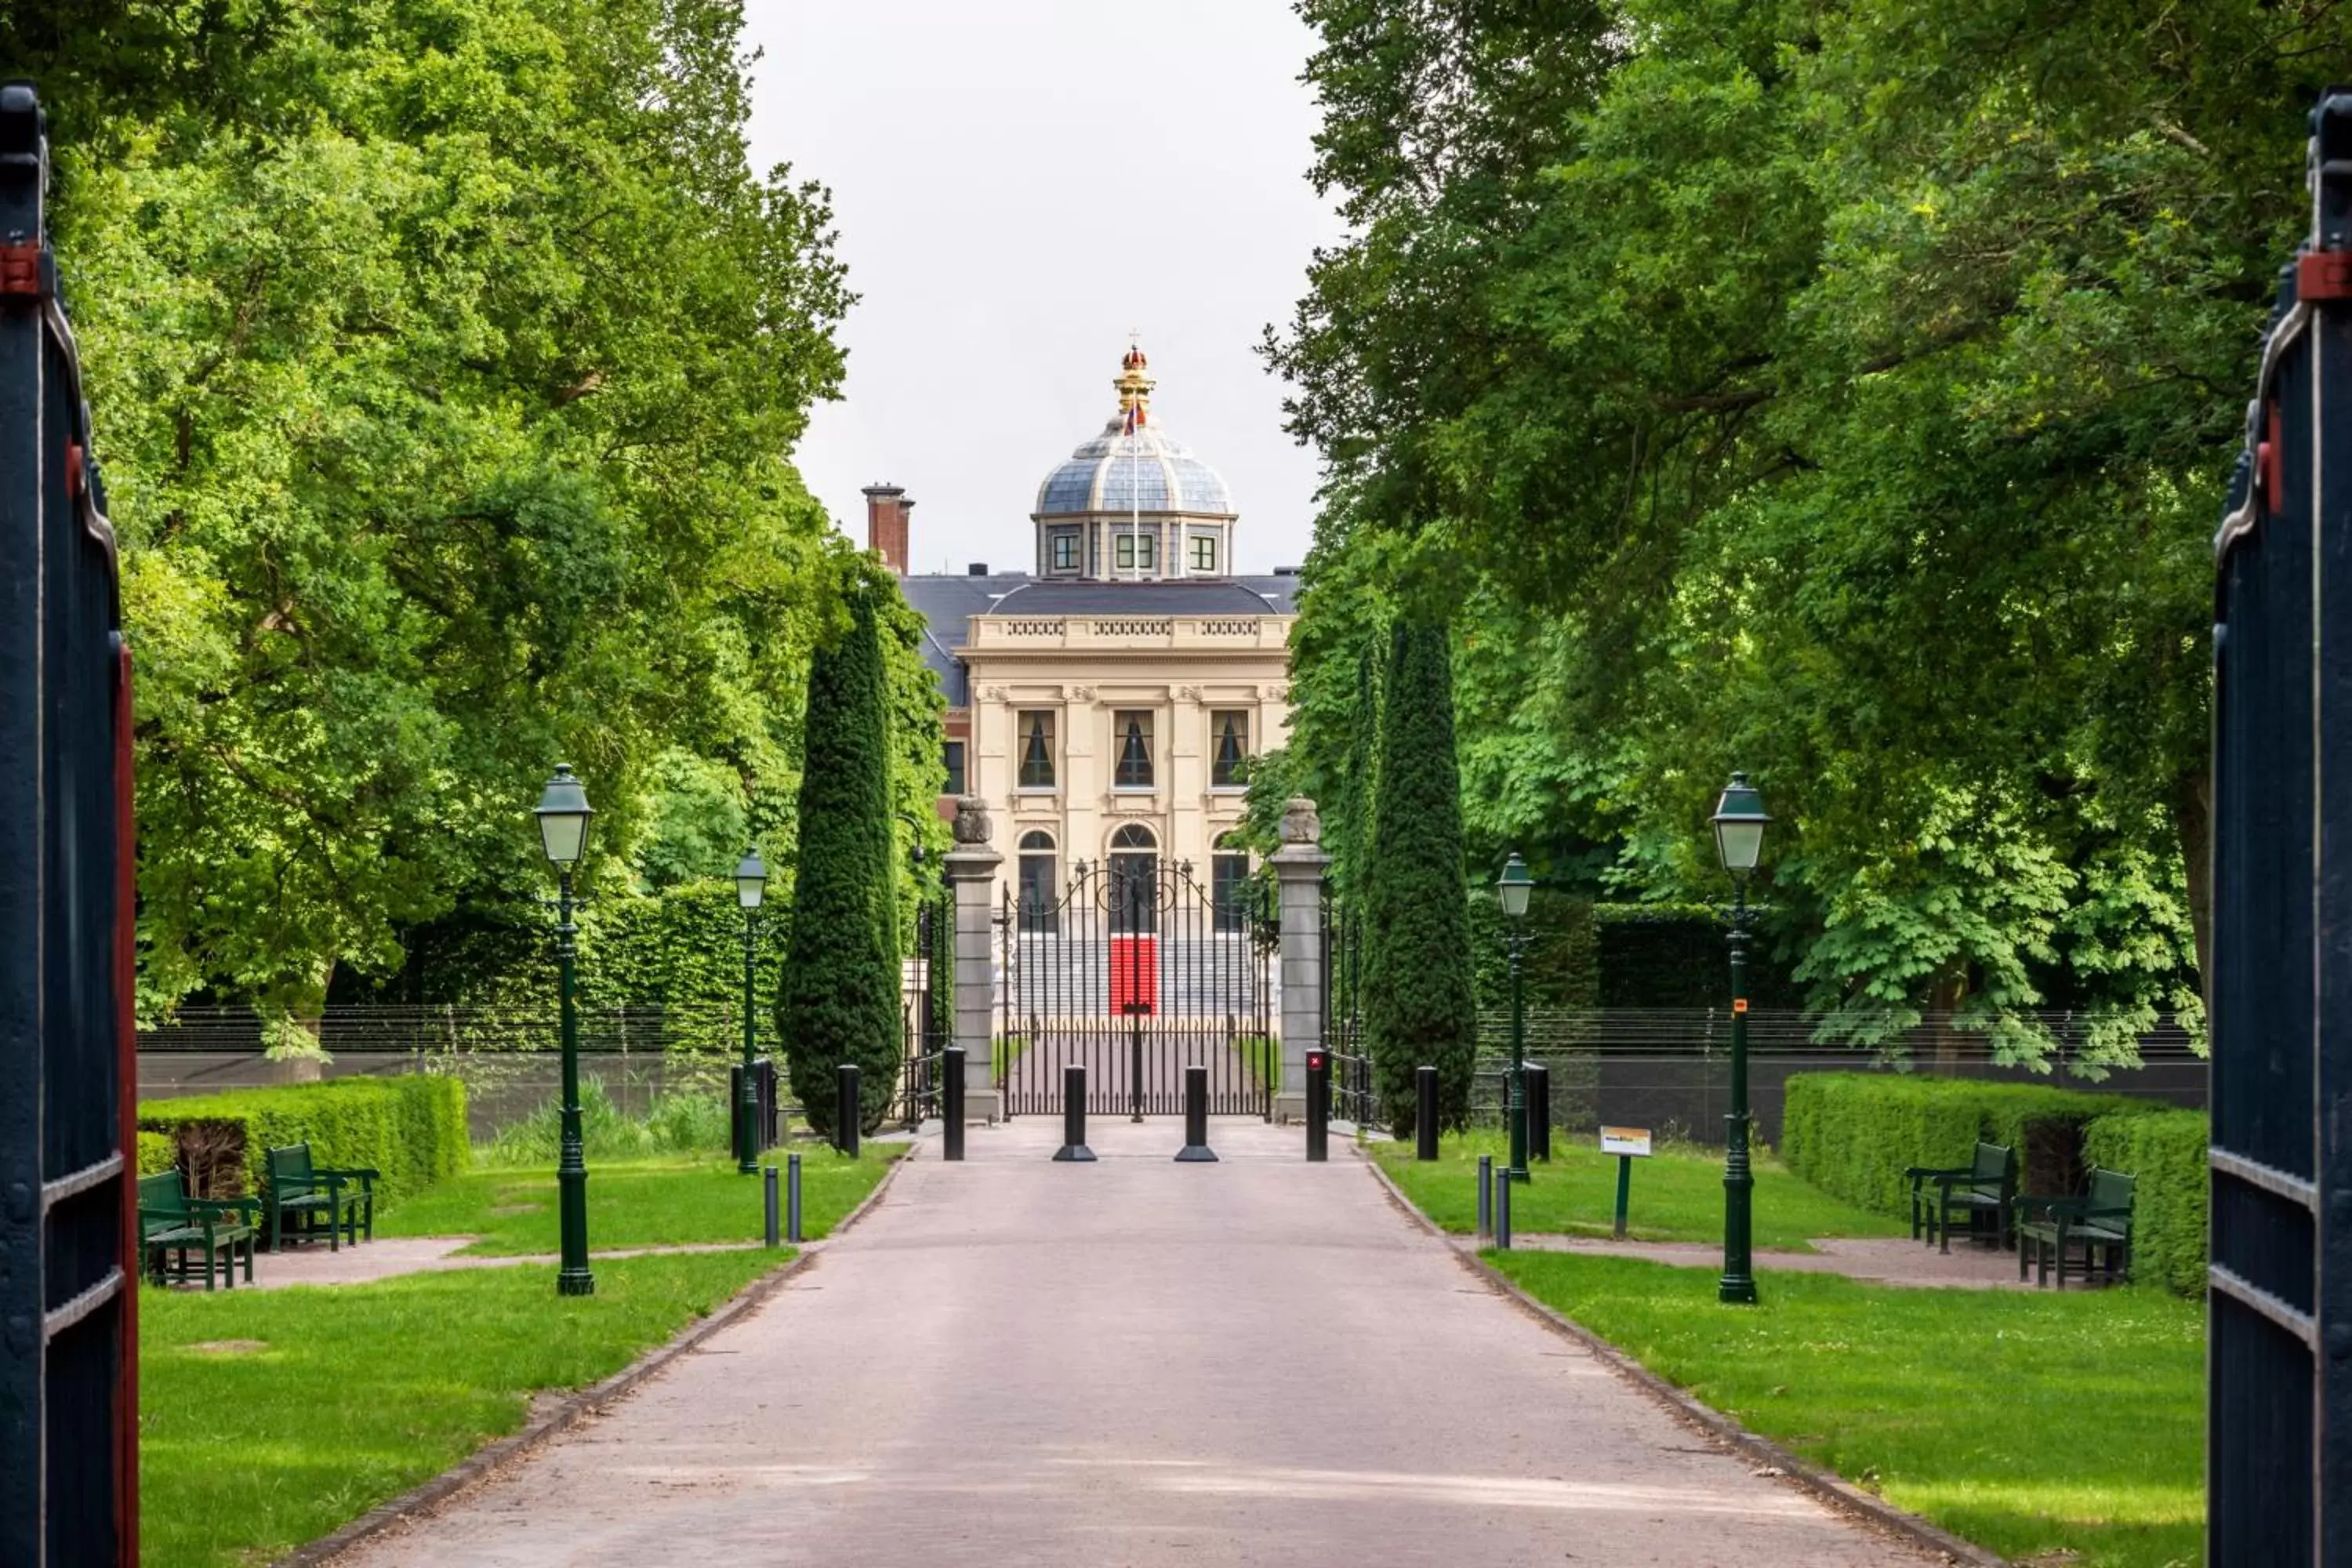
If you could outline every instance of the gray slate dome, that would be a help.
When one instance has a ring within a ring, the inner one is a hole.
[[[1041,518],[1143,512],[1230,518],[1237,515],[1223,478],[1160,428],[1150,417],[1149,407],[1150,379],[1141,350],[1132,348],[1122,363],[1122,374],[1115,384],[1120,394],[1121,412],[1108,420],[1100,434],[1076,447],[1070,458],[1053,470],[1040,486],[1034,517]]]

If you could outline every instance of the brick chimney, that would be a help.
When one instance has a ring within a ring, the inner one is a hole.
[[[882,482],[864,489],[868,509],[868,540],[870,551],[878,555],[895,574],[904,577],[908,570],[910,514],[914,502],[907,498],[903,488]]]

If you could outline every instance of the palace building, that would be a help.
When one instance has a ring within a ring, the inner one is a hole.
[[[1050,909],[1079,863],[1134,869],[1172,862],[1188,865],[1202,889],[1223,893],[1250,873],[1249,856],[1224,839],[1242,816],[1247,759],[1283,742],[1288,718],[1287,636],[1294,620],[1295,574],[1234,575],[1237,510],[1223,478],[1157,423],[1145,354],[1130,348],[1114,384],[1118,405],[1104,426],[1045,477],[1034,500],[1034,553],[1025,570],[998,571],[976,563],[963,574],[908,574],[911,500],[896,485],[867,488],[869,544],[899,576],[905,597],[928,621],[925,652],[949,700],[947,797],[973,794],[988,803],[1006,880],[1028,909]]]

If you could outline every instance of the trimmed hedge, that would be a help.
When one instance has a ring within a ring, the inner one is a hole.
[[[2135,1272],[2142,1280],[2162,1283],[2182,1295],[2197,1295],[2205,1289],[2208,1248],[2210,1119],[2200,1111],[2168,1110],[2148,1114],[2095,1119],[2085,1131],[2084,1153],[2092,1163],[2135,1175]]]
[[[1908,1215],[1907,1166],[1967,1166],[1979,1139],[2019,1151],[2021,1191],[2079,1192],[2089,1163],[2134,1174],[2140,1278],[2189,1293],[2202,1289],[2206,1247],[2206,1117],[2145,1100],[2032,1085],[1900,1074],[1796,1074],[1787,1081],[1780,1153],[1790,1169],[1822,1190],[1864,1207],[1898,1217]]]
[[[469,1155],[464,1086],[456,1077],[420,1074],[384,1078],[362,1077],[149,1102],[139,1107],[143,1166],[145,1133],[163,1134],[199,1195],[234,1195],[258,1191],[267,1149],[308,1142],[321,1166],[373,1167],[382,1173],[375,1190],[381,1197],[395,1200],[463,1170]]]
[[[136,1158],[137,1174],[142,1176],[164,1173],[176,1167],[177,1149],[173,1139],[163,1133],[142,1131],[136,1133]]]

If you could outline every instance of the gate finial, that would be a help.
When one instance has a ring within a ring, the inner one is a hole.
[[[1304,795],[1289,797],[1279,827],[1279,836],[1285,845],[1318,845],[1320,834],[1319,817],[1316,801]]]
[[[979,795],[966,795],[957,798],[952,831],[955,842],[960,846],[986,846],[990,841],[992,830],[987,802]]]

